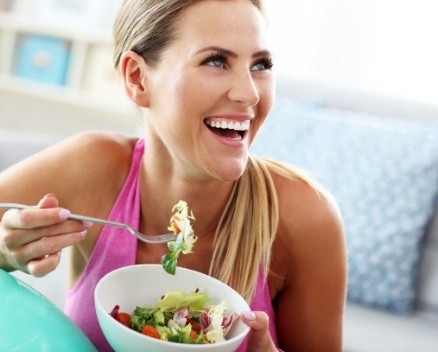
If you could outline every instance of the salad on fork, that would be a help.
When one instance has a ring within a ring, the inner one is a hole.
[[[176,235],[176,239],[167,243],[170,253],[163,255],[161,259],[161,263],[165,271],[173,275],[175,274],[177,265],[177,260],[180,253],[186,254],[191,253],[197,238],[191,224],[191,220],[195,220],[192,212],[189,213],[188,204],[184,201],[180,200],[172,209],[173,214],[170,220],[170,224],[168,230],[172,231]]]

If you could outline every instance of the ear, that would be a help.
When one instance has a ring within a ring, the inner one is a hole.
[[[149,107],[149,99],[147,85],[147,66],[143,58],[139,55],[132,51],[128,51],[122,55],[120,62],[120,71],[124,88],[129,99],[139,106],[144,107]]]

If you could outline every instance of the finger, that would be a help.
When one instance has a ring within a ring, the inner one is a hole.
[[[11,209],[5,212],[2,221],[6,227],[13,229],[21,228],[26,229],[36,228],[40,227],[53,225],[62,221],[64,221],[68,218],[70,214],[69,210],[61,208],[53,208],[41,209],[34,207],[30,207],[25,209]]]
[[[3,235],[3,240],[6,246],[11,249],[17,248],[29,243],[40,239],[40,238],[64,233],[82,231],[85,226],[82,222],[64,222],[70,213],[64,209],[56,208],[44,209],[30,208],[22,210],[12,209],[7,211],[4,215],[2,221]]]
[[[46,240],[50,238],[54,238],[52,242],[57,243],[62,236],[67,236],[60,241],[65,244],[61,248],[67,245],[78,243],[86,237],[88,229],[91,225],[90,223],[72,220],[50,226],[28,229],[13,229],[3,228],[3,232],[2,236],[4,245],[11,251],[16,251],[23,247],[24,247],[33,243],[42,244],[46,245]],[[59,249],[59,248],[52,249],[50,248],[39,254],[45,254],[53,252]]]
[[[40,258],[52,253],[56,253],[65,248],[78,243],[86,237],[87,229],[85,228],[80,224],[72,224],[77,227],[78,225],[82,226],[79,230],[77,230],[65,233],[50,234],[47,236],[42,236],[38,239],[22,246],[15,251],[15,257],[23,263],[26,263],[37,258]]]
[[[56,269],[60,262],[61,255],[61,251],[46,255],[45,256],[28,262],[27,265],[27,272],[33,276],[38,277],[42,277],[46,275]]]
[[[37,207],[40,208],[54,208],[59,206],[59,203],[55,195],[51,194],[46,194],[38,203]]]
[[[242,312],[241,318],[247,325],[251,327],[251,329],[258,332],[259,331],[263,331],[268,330],[269,326],[269,319],[268,315],[264,312],[259,312],[249,311],[247,312]]]
[[[254,312],[250,311],[248,312],[242,312],[241,317],[242,321],[246,324],[251,328],[248,339],[247,350],[250,351],[258,351],[262,352],[271,351],[277,351],[276,347],[270,335],[269,328],[269,317],[265,312],[259,311]]]
[[[59,263],[59,256],[62,250],[81,241],[85,238],[87,230],[71,233],[48,237],[44,237],[39,240],[30,243],[12,252],[14,260],[18,268],[35,276],[45,275],[56,268]]]

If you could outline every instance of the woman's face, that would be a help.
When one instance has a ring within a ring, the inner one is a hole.
[[[270,110],[273,99],[273,75],[271,69],[272,63],[268,47],[266,23],[264,17],[252,3],[246,0],[223,1],[219,0],[207,0],[197,2],[184,11],[177,22],[177,37],[164,51],[158,67],[151,69],[146,78],[149,95],[149,106],[147,110],[147,138],[154,153],[161,158],[162,165],[169,168],[168,172],[203,180],[212,178],[231,182],[242,174],[246,165],[250,144]]]

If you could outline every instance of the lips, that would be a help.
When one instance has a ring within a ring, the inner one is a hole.
[[[250,125],[250,121],[251,120],[247,119],[243,121],[238,121],[230,119],[220,118],[207,118],[204,122],[209,129],[214,133],[222,137],[233,139],[237,139],[239,140],[244,138],[245,132],[249,130]]]

